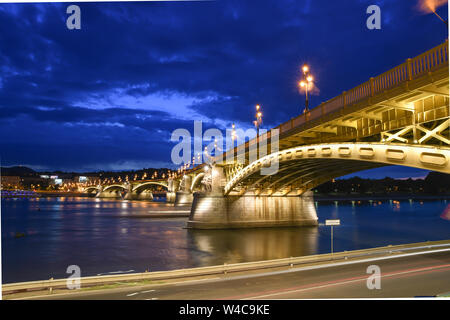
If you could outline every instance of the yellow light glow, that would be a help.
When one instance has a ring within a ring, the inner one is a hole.
[[[308,82],[312,82],[313,81],[313,77],[312,76],[308,76],[307,79]]]
[[[305,86],[305,82],[304,81],[300,81],[302,82],[299,82],[300,87],[304,87]]]
[[[302,72],[306,72],[305,73],[309,71],[309,67],[306,65],[304,65],[302,69],[304,71]]]
[[[435,12],[437,8],[447,3],[447,0],[420,0],[419,3],[419,10],[423,12],[424,13],[428,13]]]

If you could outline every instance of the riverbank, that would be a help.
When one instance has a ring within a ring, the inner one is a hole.
[[[33,191],[23,190],[1,190],[1,198],[33,198],[38,197],[38,194],[37,193]]]
[[[47,197],[94,197],[96,194],[91,194],[80,192],[73,192],[51,191],[42,191],[22,190],[1,190],[1,198],[24,198]]]
[[[39,197],[95,197],[95,194],[86,193],[80,192],[71,192],[51,191],[36,191]]]
[[[445,200],[450,200],[450,194],[446,195],[413,194],[398,194],[392,193],[390,194],[375,194],[371,195],[351,194],[314,194],[314,200],[317,201],[367,201],[390,200]]]

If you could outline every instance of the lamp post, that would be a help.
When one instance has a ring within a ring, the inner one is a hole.
[[[207,163],[208,163],[209,159],[208,150],[207,146],[205,146],[204,151],[205,157],[204,162]]]
[[[260,106],[258,103],[256,106],[256,116],[255,114],[256,120],[255,119],[254,124],[257,130],[257,137],[259,137],[259,129],[262,122],[262,114],[260,110]]]
[[[309,111],[309,102],[308,91],[312,88],[313,84],[313,78],[307,65],[304,65],[302,68],[304,79],[299,82],[299,85],[301,89],[305,89],[305,107],[304,111],[305,113]]]
[[[234,139],[235,141],[237,137],[236,136],[235,124],[233,122],[232,127],[232,131],[231,136],[233,143],[233,149],[234,147]]]

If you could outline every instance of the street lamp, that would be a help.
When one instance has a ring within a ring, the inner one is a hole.
[[[257,133],[257,137],[259,137],[259,129],[262,122],[262,114],[260,110],[261,109],[259,104],[257,105],[256,106],[256,116],[255,114],[256,120],[254,122],[255,127],[256,125]]]
[[[231,136],[233,143],[233,148],[234,146],[234,139],[235,141],[237,137],[236,134],[235,125],[233,122],[232,127],[232,131]]]
[[[206,164],[209,159],[208,150],[207,146],[205,146],[204,151],[204,156],[205,154],[204,159],[204,161]]]
[[[214,156],[217,156],[218,150],[217,151],[218,147],[217,142],[217,138],[215,138],[214,143]]]
[[[442,22],[446,24],[447,28],[448,26],[448,21],[445,20],[436,12],[437,8],[445,4],[447,4],[447,1],[441,0],[421,0],[420,3],[419,10],[426,14],[427,14],[431,12],[435,14]]]
[[[308,91],[312,88],[314,79],[310,73],[309,67],[305,64],[302,68],[304,79],[299,82],[299,85],[301,89],[305,89],[305,107],[304,112],[308,112],[309,110],[309,104]]]

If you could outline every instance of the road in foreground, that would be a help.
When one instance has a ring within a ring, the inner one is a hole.
[[[229,276],[199,281],[192,281],[169,285],[132,287],[92,292],[82,292],[70,294],[41,297],[41,299],[122,299],[145,300],[168,299],[291,299],[318,298],[383,298],[437,296],[450,292],[450,249],[443,249],[429,252],[412,253],[397,257],[391,256],[367,259],[356,262],[343,262],[307,268],[296,268],[286,271],[272,272],[263,274],[239,276]],[[369,265],[378,265],[381,271],[381,289],[368,289],[367,280],[371,275],[366,272]]]

